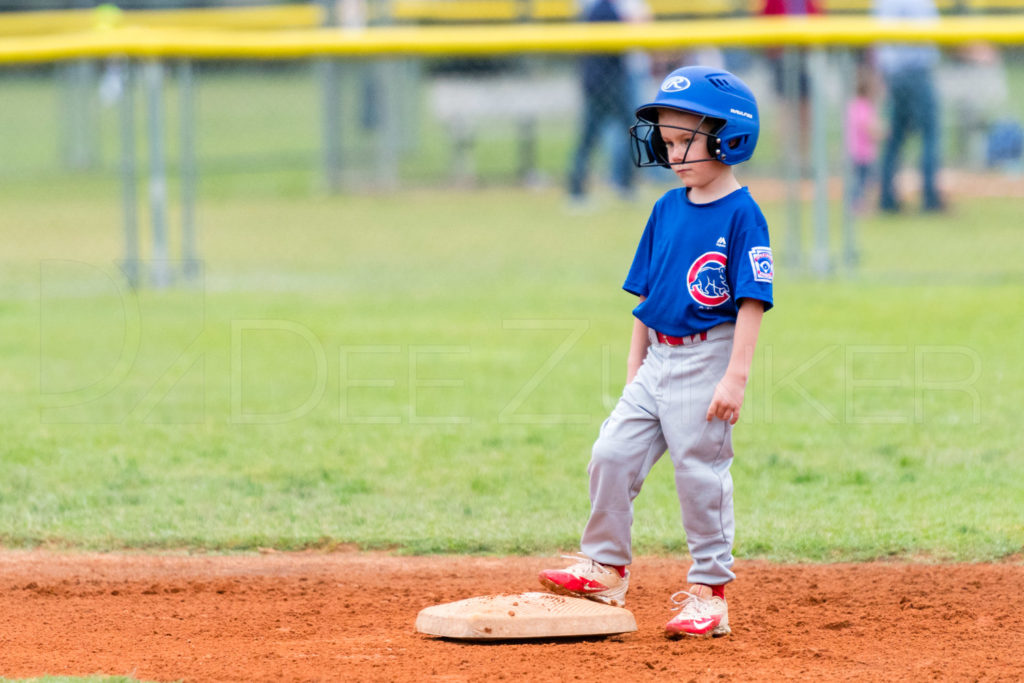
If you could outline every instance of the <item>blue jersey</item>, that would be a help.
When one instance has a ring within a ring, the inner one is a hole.
[[[764,301],[765,311],[772,307],[773,262],[766,219],[746,187],[707,204],[690,203],[686,187],[668,191],[655,205],[646,226],[623,289],[646,298],[632,313],[647,326],[668,335],[688,336],[736,319],[740,300],[748,298]]]

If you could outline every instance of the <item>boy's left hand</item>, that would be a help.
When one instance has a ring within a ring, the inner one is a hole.
[[[740,379],[727,375],[717,384],[706,418],[709,423],[714,417],[735,425],[739,418],[740,410],[743,403],[746,383]]]

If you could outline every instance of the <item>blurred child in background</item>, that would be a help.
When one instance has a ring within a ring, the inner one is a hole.
[[[848,155],[852,166],[852,182],[848,195],[848,199],[851,210],[857,213],[863,212],[865,205],[864,198],[869,184],[875,176],[875,169],[878,157],[878,143],[884,136],[884,130],[877,109],[877,101],[879,86],[876,73],[866,64],[858,68],[855,97],[848,103],[845,119],[846,143]]]

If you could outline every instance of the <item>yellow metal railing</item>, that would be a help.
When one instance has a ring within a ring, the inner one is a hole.
[[[933,42],[942,45],[957,45],[979,40],[1002,44],[1024,44],[1024,16],[991,18],[981,17],[953,17],[931,22],[886,22],[867,17],[824,16],[800,18],[751,18],[629,24],[535,24],[417,27],[382,27],[357,30],[321,29],[262,31],[238,31],[127,26],[53,35],[12,36],[0,41],[0,63],[43,62],[82,58],[132,57],[137,58],[264,59],[296,59],[320,56],[446,55],[489,55],[527,53],[617,52],[632,49],[670,49],[693,48],[695,36],[700,36],[700,45],[760,47],[781,45],[818,46],[840,45],[863,46],[879,41]]]
[[[320,27],[324,22],[324,8],[314,3],[258,7],[122,11],[111,5],[101,5],[95,9],[0,13],[0,36],[81,32],[100,27],[189,28],[253,31]],[[578,0],[393,0],[388,4],[390,19],[398,23],[509,22],[525,19],[539,21],[572,21],[578,16]],[[758,15],[765,0],[647,0],[655,17],[721,17],[740,14]],[[935,0],[939,9],[948,12],[963,10],[970,13],[1024,11],[1024,0]],[[824,13],[866,14],[871,12],[872,0],[819,0]],[[376,11],[377,4],[369,3],[370,12]],[[379,21],[385,17],[374,15],[370,18]]]
[[[474,21],[557,20],[572,20],[578,15],[579,0],[393,0],[390,5],[393,18],[399,21],[460,22]],[[732,15],[759,15],[764,5],[764,0],[648,0],[648,5],[655,17],[722,17]],[[945,13],[961,11],[970,13],[1013,10],[1024,11],[1024,0],[936,0],[937,9]],[[824,13],[871,14],[874,0],[820,0],[819,5]]]
[[[0,36],[78,32],[101,28],[132,26],[153,28],[170,27],[197,27],[228,30],[263,30],[319,27],[324,21],[321,7],[314,4],[276,6],[182,10],[152,10],[122,11],[112,5],[104,5],[91,9],[27,12],[0,13]]]
[[[390,6],[394,20],[402,22],[505,22],[525,19],[545,21],[566,21],[576,19],[579,13],[579,0],[394,0]],[[655,17],[668,17],[685,15],[706,17],[758,12],[764,0],[649,0],[648,5]]]

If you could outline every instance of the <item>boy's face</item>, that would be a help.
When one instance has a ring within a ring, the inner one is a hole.
[[[660,109],[658,116],[659,131],[666,146],[667,157],[672,169],[684,184],[689,187],[702,187],[718,177],[728,167],[715,159],[708,150],[708,141],[712,139],[713,122],[702,121],[702,116],[670,109]]]

